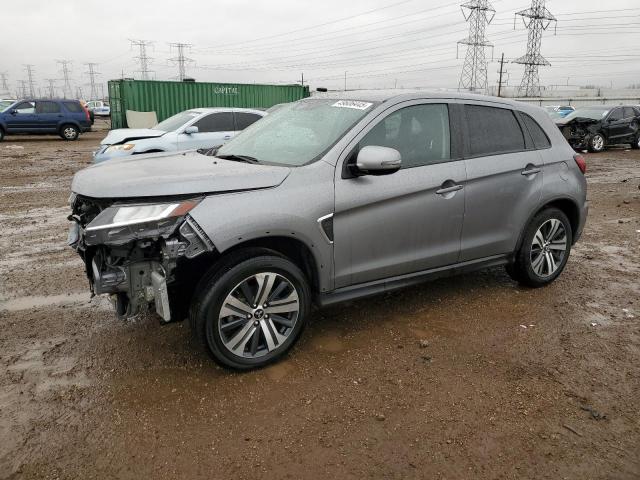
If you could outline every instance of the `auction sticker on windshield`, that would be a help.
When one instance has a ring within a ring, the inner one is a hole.
[[[374,104],[368,102],[356,101],[345,100],[341,100],[331,105],[334,107],[343,108],[349,108],[361,110],[366,110]]]

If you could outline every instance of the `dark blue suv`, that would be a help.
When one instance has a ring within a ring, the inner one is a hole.
[[[89,111],[78,101],[66,99],[46,99],[21,100],[0,112],[0,142],[5,135],[18,134],[58,134],[65,140],[76,140],[80,134],[90,130],[91,126]]]

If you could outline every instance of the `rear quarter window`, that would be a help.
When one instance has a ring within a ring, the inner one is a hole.
[[[243,130],[249,126],[262,118],[261,116],[256,114],[245,112],[235,112],[236,128],[238,130]]]
[[[551,147],[550,141],[544,130],[532,117],[525,113],[521,112],[520,113],[525,125],[531,136],[536,149],[545,149]]]
[[[63,102],[64,105],[66,110],[73,113],[79,113],[83,112],[83,109],[79,102]]]
[[[521,151],[525,150],[525,142],[523,133],[513,111],[509,109],[474,105],[465,105],[465,114],[467,121],[469,136],[469,147],[471,156],[486,156]]]

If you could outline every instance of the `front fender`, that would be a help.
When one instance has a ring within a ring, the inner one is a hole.
[[[208,195],[190,214],[211,240],[218,251],[222,253],[240,244],[256,239],[274,237],[288,237],[303,242],[312,253],[319,275],[320,292],[326,292],[333,289],[333,246],[323,235],[318,219],[334,212],[334,192],[333,177],[334,167],[322,161],[303,167],[295,168],[286,180],[277,187],[234,193]]]

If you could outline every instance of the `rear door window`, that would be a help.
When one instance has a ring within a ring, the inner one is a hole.
[[[193,124],[194,126],[198,127],[199,132],[216,132],[235,131],[233,113],[231,112],[221,112],[210,114],[202,118]]]
[[[79,102],[63,102],[65,107],[69,112],[76,113],[80,113],[84,110],[83,109]]]
[[[61,111],[60,105],[58,103],[49,101],[37,101],[36,104],[36,113],[42,114],[55,113],[60,113]]]
[[[243,130],[249,126],[262,118],[261,116],[256,114],[245,112],[235,112],[236,128],[237,131]]]
[[[551,145],[550,141],[543,129],[532,117],[525,113],[520,112],[526,127],[530,134],[532,138],[536,149],[545,149],[550,147]]]
[[[394,148],[400,152],[402,160],[402,168],[409,168],[444,162],[450,159],[450,135],[448,106],[444,104],[428,104],[424,105],[417,105],[403,108],[389,115],[377,124],[360,142],[360,148],[373,145]]]
[[[634,111],[632,107],[625,107],[624,110],[624,118],[627,119],[632,119],[635,115]]]
[[[502,108],[473,105],[465,105],[465,111],[468,129],[470,156],[486,156],[521,151],[525,150],[525,142],[523,133],[513,111]]]

